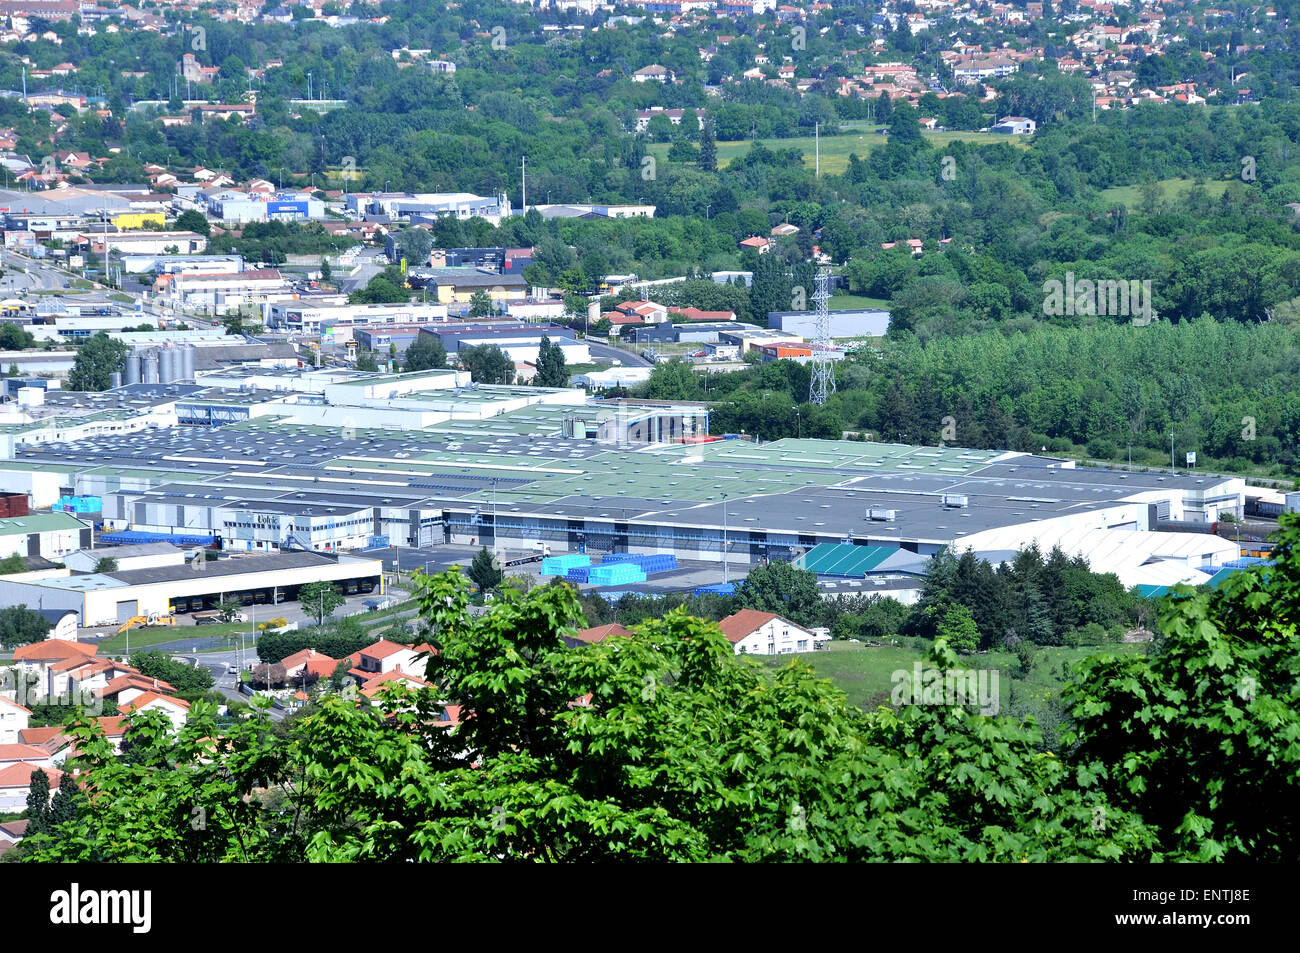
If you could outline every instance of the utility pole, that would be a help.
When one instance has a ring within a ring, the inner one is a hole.
[[[521,213],[526,215],[527,210],[526,193],[526,155],[523,155],[521,165]]]
[[[815,177],[819,178],[820,174],[819,141],[819,122],[815,122]]]

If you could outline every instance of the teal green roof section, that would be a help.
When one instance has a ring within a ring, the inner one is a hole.
[[[78,519],[68,512],[34,513],[20,517],[0,518],[0,536],[23,535],[64,530],[79,530],[88,528],[88,524]]]
[[[1136,587],[1140,595],[1147,598],[1157,598],[1166,595],[1172,588],[1168,586],[1157,586],[1145,584],[1139,584]]]
[[[860,577],[876,569],[887,559],[898,552],[897,547],[861,546],[846,544],[826,544],[817,545],[795,560],[796,566],[821,575]]]

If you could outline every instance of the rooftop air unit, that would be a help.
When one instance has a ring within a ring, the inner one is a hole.
[[[866,511],[866,519],[873,521],[896,521],[896,510],[892,509],[874,508],[868,508]]]
[[[969,504],[967,495],[961,494],[944,494],[942,498],[942,505],[946,508],[966,508]]]

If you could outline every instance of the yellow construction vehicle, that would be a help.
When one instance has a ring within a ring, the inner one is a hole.
[[[143,626],[176,626],[175,608],[169,605],[167,613],[153,612],[146,615],[137,615],[127,620],[118,630],[118,635],[133,628]]]

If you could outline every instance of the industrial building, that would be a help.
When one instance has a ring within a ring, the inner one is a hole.
[[[323,565],[349,585],[370,577],[347,556],[379,544],[426,547],[452,543],[552,552],[671,554],[680,559],[711,562],[731,580],[763,560],[794,560],[825,544],[857,547],[872,566],[827,581],[846,592],[867,585],[912,592],[928,557],[946,546],[999,561],[1032,544],[1082,555],[1099,571],[1116,573],[1125,585],[1163,586],[1202,579],[1242,555],[1239,546],[1208,531],[1223,514],[1244,515],[1268,494],[1237,478],[1092,469],[1036,454],[849,441],[785,440],[764,444],[709,435],[709,406],[678,402],[589,399],[581,390],[474,385],[464,371],[441,370],[399,375],[258,365],[187,368],[186,349],[200,356],[206,342],[154,346],[159,381],[134,383],[96,395],[41,390],[43,403],[20,407],[17,423],[0,425],[0,487],[29,495],[32,510],[48,508],[64,496],[100,497],[105,534],[135,542],[167,541],[255,558],[312,557],[302,564],[267,564],[270,575],[224,580],[206,570],[216,589],[168,578],[174,596],[204,599],[230,591],[278,594]],[[116,617],[120,604],[156,605],[164,591],[129,572],[193,573],[185,567],[153,567],[110,574],[40,580],[45,608],[71,608],[89,619]],[[535,348],[543,333],[564,347],[582,346],[567,329],[490,321],[436,323],[418,332],[439,334],[450,353],[479,342]],[[49,543],[25,525],[10,549],[41,556],[86,548],[81,522],[69,514],[40,514],[74,533]],[[751,347],[790,339],[782,331],[727,324],[716,332]],[[173,375],[165,382],[162,352],[169,352]],[[880,579],[879,567],[910,578]]]
[[[830,310],[830,338],[835,339],[847,339],[865,337],[882,337],[887,333],[891,318],[890,312],[877,309]],[[798,311],[794,312],[769,312],[768,319],[769,328],[798,335],[806,339],[815,339],[818,334],[816,311]]]
[[[197,610],[231,599],[249,605],[265,604],[270,608],[285,600],[296,600],[302,585],[327,580],[345,594],[383,591],[382,561],[375,559],[349,555],[330,556],[308,552],[284,552],[273,554],[244,554],[210,561],[201,558],[182,565],[73,575],[68,570],[29,581],[0,578],[0,602],[52,609],[64,609],[78,613],[80,627],[120,624],[134,617]]]

